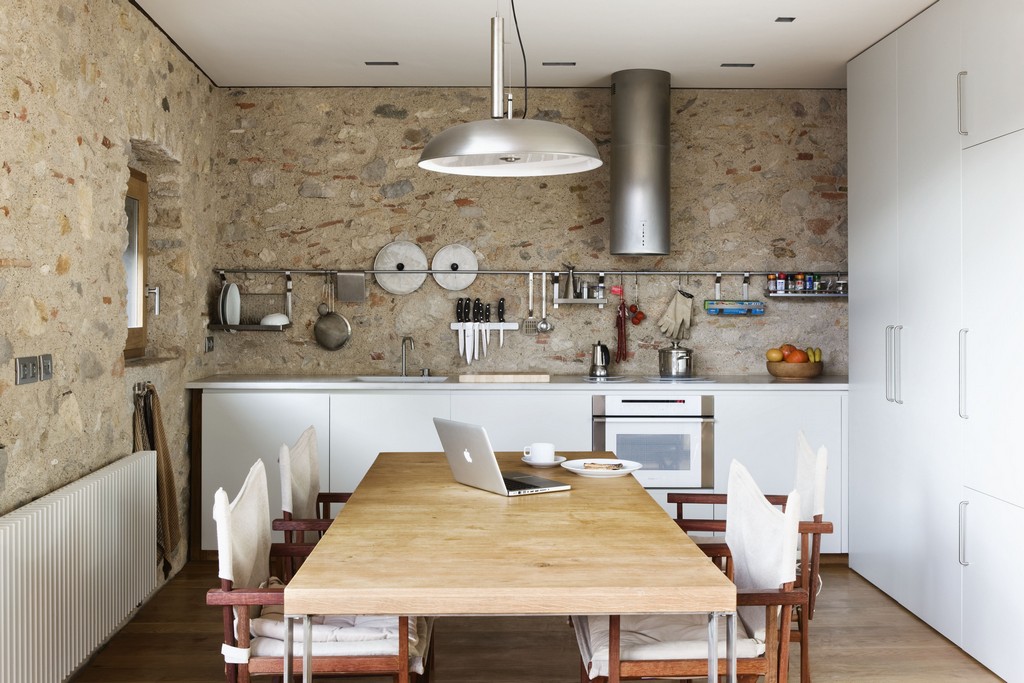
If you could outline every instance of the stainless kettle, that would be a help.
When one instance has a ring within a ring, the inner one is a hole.
[[[597,378],[606,378],[608,375],[608,367],[610,360],[609,348],[599,341],[593,345],[592,360],[592,364],[590,368],[590,377]]]

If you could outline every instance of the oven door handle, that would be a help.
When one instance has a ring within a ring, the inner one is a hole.
[[[691,416],[674,416],[660,415],[658,416],[630,416],[626,417],[610,416],[594,416],[593,419],[595,424],[599,422],[603,424],[612,423],[650,423],[655,422],[659,423],[670,422],[677,423],[681,422],[690,423],[697,423],[714,422],[717,420],[713,417]]]

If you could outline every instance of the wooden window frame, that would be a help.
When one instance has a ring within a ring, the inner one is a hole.
[[[136,255],[137,261],[134,279],[126,269],[126,277],[129,290],[125,305],[126,322],[130,320],[128,307],[133,303],[132,292],[138,305],[141,325],[134,327],[129,327],[124,352],[124,359],[144,357],[146,351],[147,337],[147,297],[148,267],[148,180],[146,174],[130,168],[130,174],[126,196],[126,214],[128,199],[134,199],[138,204],[138,214],[136,230]]]

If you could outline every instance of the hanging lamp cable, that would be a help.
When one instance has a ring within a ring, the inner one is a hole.
[[[523,120],[527,118],[528,93],[527,62],[524,45],[522,40],[515,8],[515,0],[510,0],[512,14],[517,36],[521,51],[524,67],[524,81],[523,86],[524,96],[524,108],[522,116]]]

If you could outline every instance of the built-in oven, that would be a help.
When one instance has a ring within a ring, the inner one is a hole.
[[[598,451],[612,451],[618,458],[639,462],[643,467],[633,474],[645,488],[714,488],[714,396],[696,395],[638,395],[593,395],[593,450]]]

